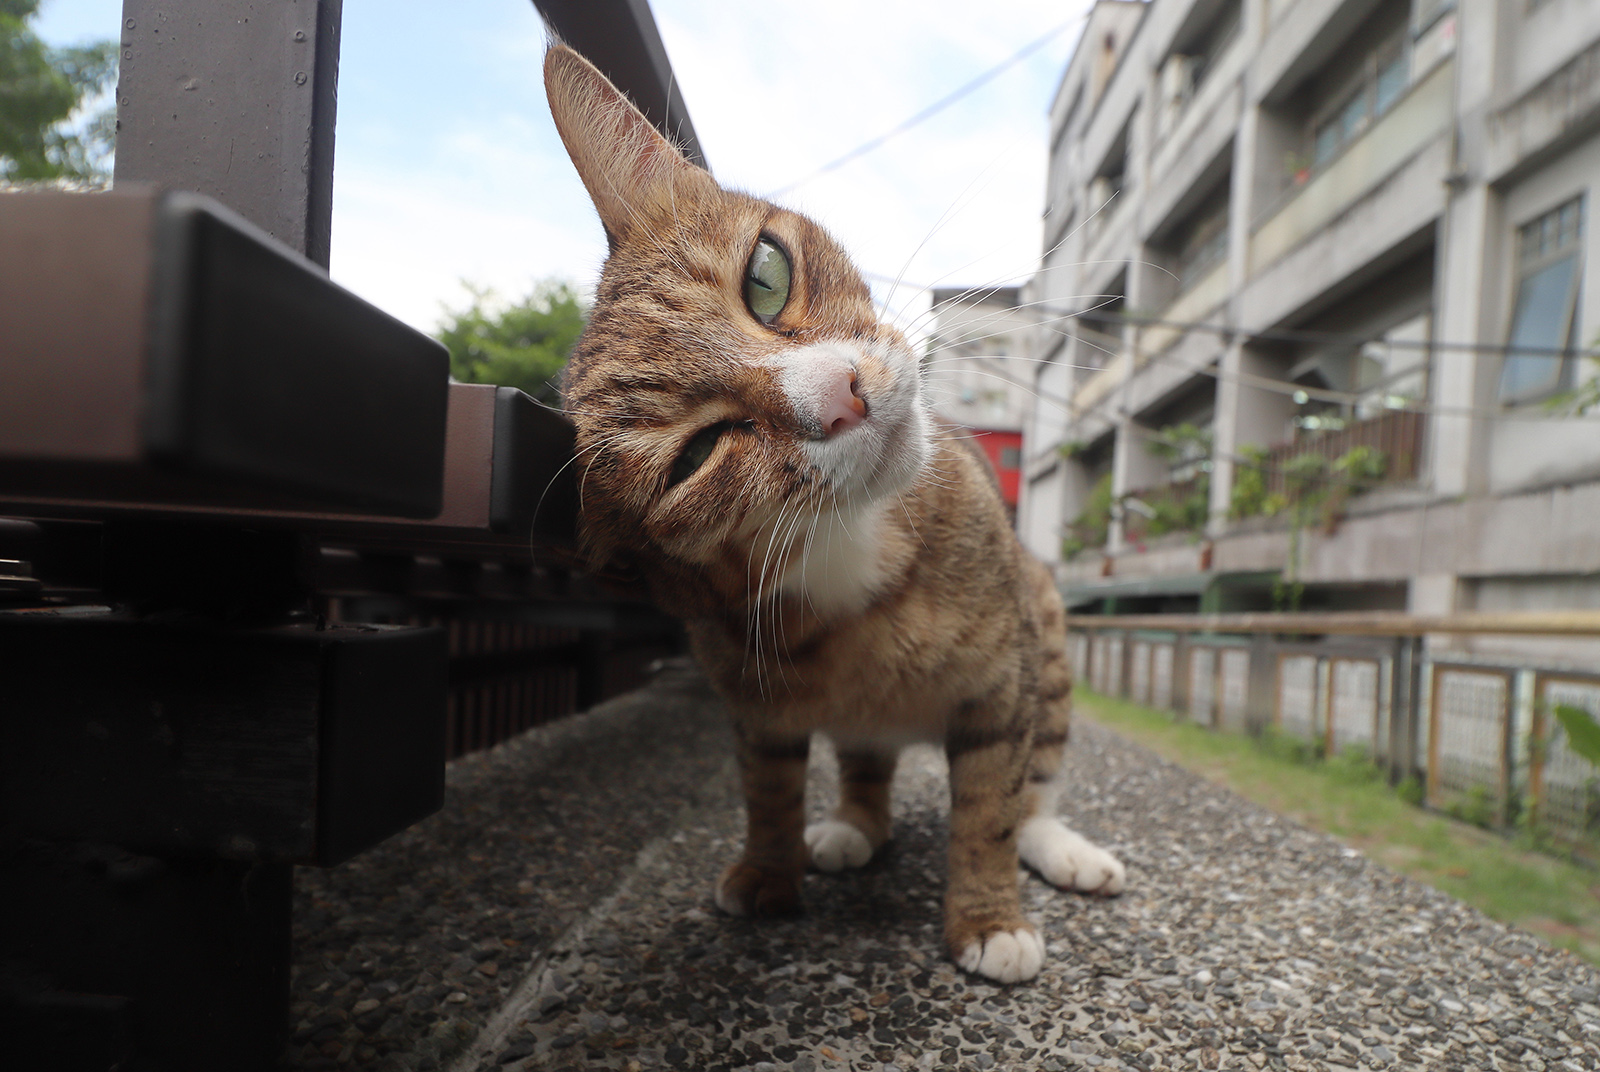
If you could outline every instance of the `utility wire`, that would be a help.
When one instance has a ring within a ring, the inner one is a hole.
[[[891,129],[865,142],[803,177],[764,195],[766,199],[777,198],[873,151],[886,142],[918,125],[986,84],[997,76],[1046,45],[1066,30],[1083,22],[1084,16],[1079,16],[1054,28],[1044,35],[1026,45],[1008,58],[910,117]]]
[[[1211,323],[1165,320],[1122,313],[1100,313],[1093,307],[1082,309],[1053,308],[1041,302],[1016,308],[1055,314],[1045,324],[1077,319],[1142,326],[1164,326],[1184,330],[1200,330],[1231,338],[1311,341],[1359,346],[1370,343],[1433,353],[1460,351],[1551,357],[1600,357],[1600,348],[1569,347],[1565,348],[1515,346],[1502,344],[1376,339],[1371,334],[1296,331],[1292,329],[1252,331]],[[1183,361],[1178,367],[1186,372],[1277,393],[1343,405],[1370,403],[1382,391],[1350,392],[1312,386],[1247,372],[1225,373],[1207,362],[1197,366]],[[1447,416],[1465,416],[1497,421],[1540,421],[1552,419],[1553,414],[1470,406],[1447,406],[1416,399],[1396,399],[1397,405],[1385,399],[1384,409]],[[1047,393],[1003,373],[993,373],[1059,408],[1071,418],[1088,409],[1072,401]],[[1147,362],[1179,363],[1179,356],[1168,349],[1139,355]],[[988,362],[1025,359],[974,354],[967,359]],[[1600,415],[1568,414],[1568,419],[1597,419]],[[971,293],[979,296],[995,288],[972,288]],[[1088,371],[1099,371],[1106,366],[1073,366]],[[1112,360],[1122,356],[1120,351],[1107,353]],[[883,275],[864,273],[869,278],[884,280]],[[1040,364],[1052,363],[1044,359],[1033,359]]]
[[[1167,327],[1185,331],[1202,331],[1230,338],[1237,336],[1249,340],[1350,345],[1377,343],[1398,349],[1559,357],[1588,356],[1600,357],[1600,348],[1579,346],[1560,348],[1476,342],[1442,342],[1431,340],[1386,340],[1359,333],[1314,331],[1295,329],[1268,329],[1250,330],[1221,324],[1171,320],[1129,313],[1076,312],[1040,306],[1041,311],[1056,313],[1062,316],[1118,324],[1130,323],[1142,327]]]
[[[1200,331],[1231,339],[1236,337],[1246,341],[1289,342],[1357,346],[1374,343],[1400,349],[1424,350],[1430,352],[1458,352],[1560,357],[1600,357],[1600,347],[1575,346],[1560,348],[1478,342],[1458,342],[1431,340],[1390,340],[1375,338],[1369,333],[1316,331],[1297,329],[1251,329],[1212,322],[1173,320],[1121,311],[1103,312],[1097,307],[1067,308],[1039,302],[1016,308],[1050,315],[1052,321],[1079,319],[1120,326],[1130,324],[1140,327],[1165,327],[1183,331]],[[970,287],[962,296],[978,297],[1004,286]],[[899,285],[910,289],[930,292],[936,288],[901,280]],[[893,283],[891,278],[878,273],[863,272],[865,279]]]
[[[1245,372],[1227,373],[1215,367],[1183,364],[1179,367],[1188,373],[1287,395],[1303,394],[1320,401],[1351,405],[1372,400],[1372,396],[1313,387]],[[1386,411],[1403,411],[1439,416],[1466,416],[1498,421],[1546,421],[1553,418],[1549,413],[1532,413],[1466,406],[1446,406],[1419,400],[1406,399],[1399,405],[1383,405]],[[1041,401],[1051,404],[1073,420],[1088,409],[1070,399],[1042,390],[996,368],[984,373],[1024,389]],[[976,355],[966,360],[982,361],[987,364],[1014,359],[1003,357]],[[1153,360],[1171,361],[1175,358],[1169,351],[1148,356]],[[1566,419],[1596,421],[1598,416],[1572,416]]]

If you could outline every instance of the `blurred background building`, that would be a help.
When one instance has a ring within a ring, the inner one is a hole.
[[[936,288],[932,294],[933,329],[928,340],[925,383],[938,416],[964,430],[994,466],[1008,511],[1015,521],[1020,491],[1023,422],[1029,410],[1030,383],[1026,371],[1019,371],[1017,358],[1024,354],[1035,318],[1018,307],[1018,287],[980,289]]]
[[[1600,606],[1600,422],[1584,410],[1598,383],[1586,349],[1600,331],[1593,198],[1600,175],[1600,3],[1572,0],[1100,0],[1054,97],[1042,264],[1020,297],[1032,320],[1026,361],[1008,365],[1031,389],[1022,399],[1025,450],[1019,528],[1027,544],[1055,568],[1078,610],[1408,609],[1416,612]]]

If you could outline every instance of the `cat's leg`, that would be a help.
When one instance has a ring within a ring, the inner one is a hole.
[[[970,728],[954,730],[945,744],[950,763],[951,808],[949,857],[945,912],[945,939],[952,956],[961,968],[1006,983],[1031,979],[1039,973],[1044,959],[1043,943],[1035,929],[1022,915],[1017,877],[1017,824],[1021,818],[1022,791],[1027,772],[1027,727],[1005,727],[992,731]]]
[[[733,915],[781,915],[797,911],[801,908],[800,886],[806,863],[806,850],[803,838],[805,793],[809,738],[777,739],[739,732],[738,757],[747,812],[747,838],[741,859],[727,868],[718,881],[714,897],[719,908]]]
[[[894,751],[841,747],[838,755],[840,770],[840,799],[830,818],[807,826],[804,835],[813,865],[823,871],[831,872],[864,866],[890,837],[890,786],[898,756]]]
[[[1067,827],[1057,815],[1058,800],[1062,785],[1062,758],[1070,727],[1072,679],[1067,659],[1064,612],[1053,584],[1043,570],[1036,571],[1036,596],[1039,616],[1041,655],[1037,684],[1039,719],[1034,735],[1023,802],[1024,819],[1017,838],[1021,861],[1057,887],[1112,896],[1125,888],[1125,869],[1120,861]]]
[[[1072,830],[1055,814],[1061,786],[1059,750],[1052,770],[1045,760],[1036,757],[1025,792],[1024,814],[1028,815],[1018,832],[1018,848],[1021,861],[1058,888],[1109,896],[1121,893],[1125,885],[1125,867],[1117,858]]]

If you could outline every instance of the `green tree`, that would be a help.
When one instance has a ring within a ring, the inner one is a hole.
[[[116,80],[118,44],[111,40],[58,50],[45,45],[27,25],[38,9],[39,0],[0,0],[0,180],[25,181],[64,179],[101,182],[108,177],[115,136],[115,111],[110,105],[74,128],[68,121],[81,106],[92,101]]]
[[[437,336],[450,351],[452,376],[464,382],[489,383],[519,388],[547,405],[559,406],[558,384],[561,370],[587,320],[587,310],[571,283],[549,279],[535,285],[525,299],[513,303],[500,302],[490,290],[467,285],[472,300],[466,309],[449,310]]]

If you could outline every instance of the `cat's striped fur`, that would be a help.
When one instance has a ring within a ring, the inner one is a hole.
[[[1123,867],[1055,819],[1055,788],[1071,710],[1063,610],[1046,570],[1019,548],[982,455],[934,421],[921,395],[919,362],[901,334],[878,320],[860,275],[826,233],[804,217],[717,186],[708,173],[687,163],[590,64],[558,44],[546,58],[546,82],[557,125],[605,225],[611,248],[589,323],[568,366],[563,397],[578,430],[582,537],[592,563],[639,571],[661,606],[685,618],[697,656],[733,712],[748,815],[747,845],[717,883],[716,902],[728,912],[764,914],[795,910],[808,861],[825,870],[862,865],[890,836],[889,786],[899,748],[912,741],[942,742],[949,758],[952,800],[945,937],[960,966],[1003,982],[1030,978],[1041,969],[1044,945],[1019,910],[1018,856],[1059,886],[1110,894],[1122,888]],[[829,734],[840,754],[843,792],[831,820],[805,829],[804,795],[809,742],[815,731]],[[792,291],[780,314],[765,324],[746,302],[746,268],[762,239],[781,247],[792,267]]]

